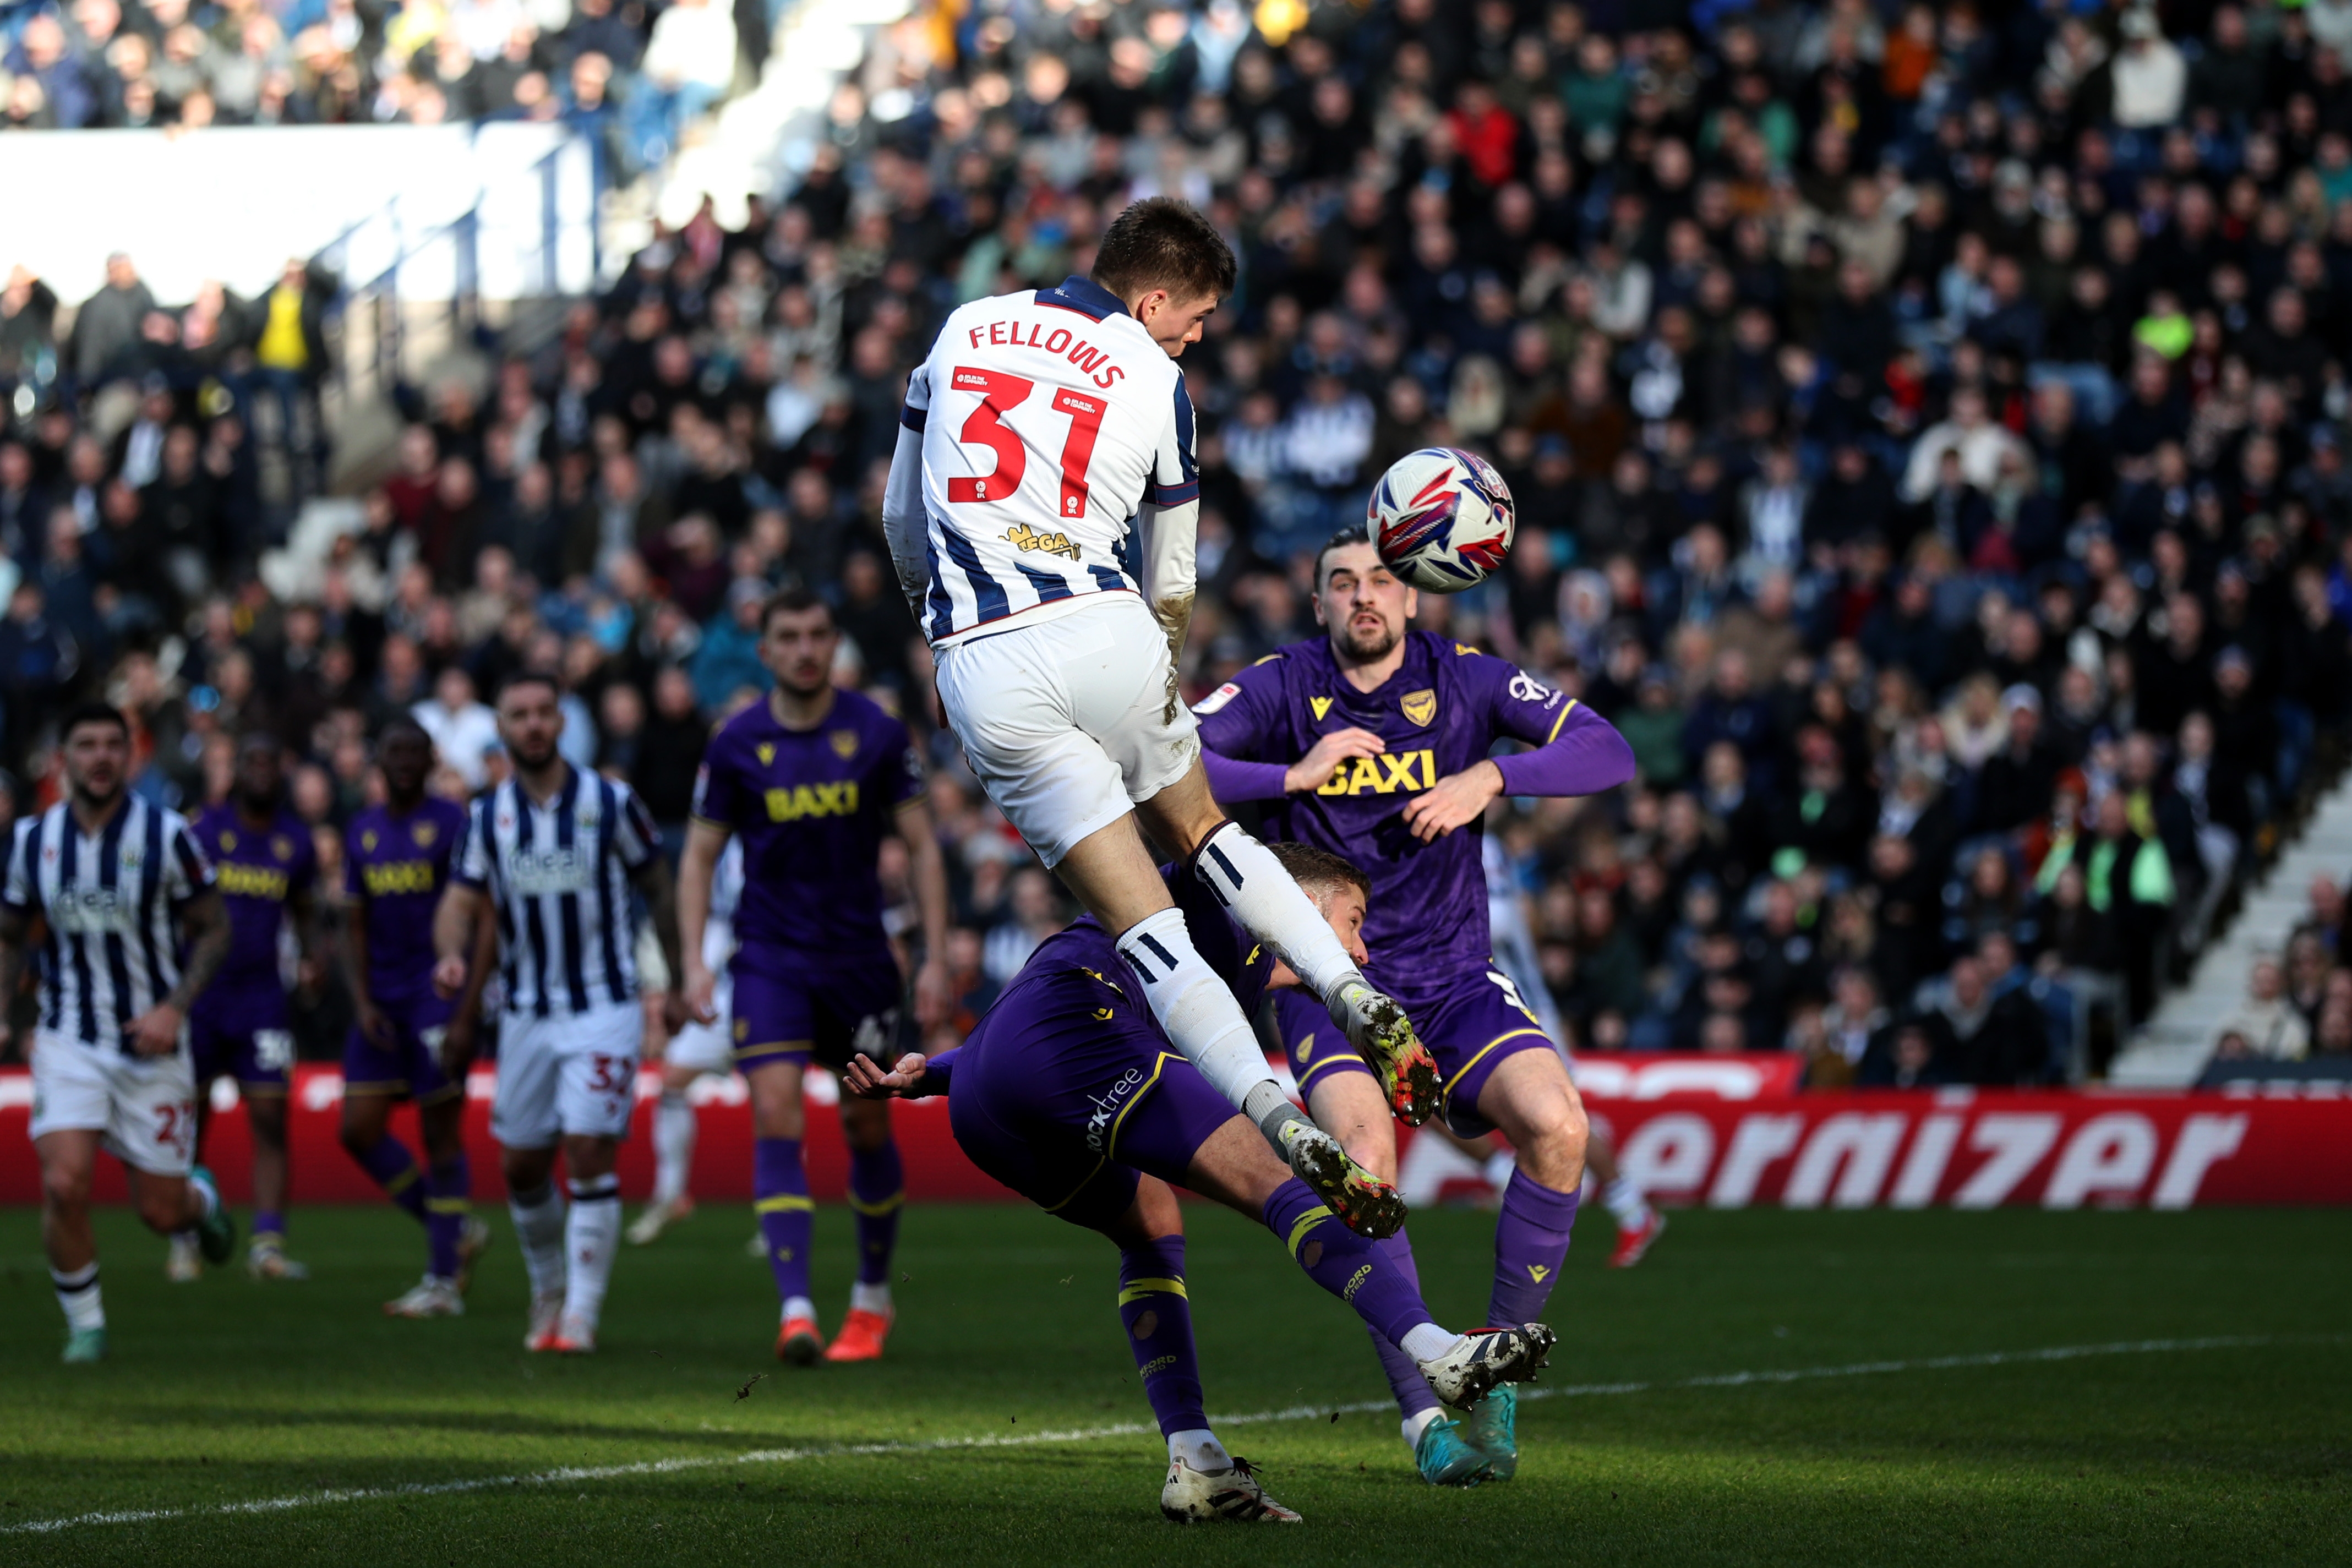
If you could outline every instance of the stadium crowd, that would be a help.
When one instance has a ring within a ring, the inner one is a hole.
[[[110,430],[70,392],[0,435],[0,531],[15,576],[0,635],[5,755],[27,798],[52,789],[46,722],[68,695],[110,691],[138,716],[146,791],[186,802],[221,792],[238,731],[268,727],[301,753],[294,801],[322,836],[370,791],[369,735],[394,710],[425,717],[456,792],[499,770],[483,694],[518,667],[562,672],[574,759],[626,776],[667,826],[682,822],[707,727],[761,685],[751,625],[762,595],[796,581],[830,598],[855,652],[840,673],[907,716],[929,747],[960,919],[950,952],[969,1022],[1066,909],[932,726],[929,658],[892,580],[877,519],[905,375],[956,302],[1085,271],[1093,238],[1128,200],[1165,191],[1202,204],[1236,244],[1243,282],[1183,362],[1200,423],[1202,592],[1184,674],[1195,697],[1283,643],[1311,635],[1312,552],[1403,452],[1456,443],[1492,454],[1517,497],[1518,544],[1496,580],[1421,606],[1420,624],[1503,653],[1617,722],[1640,758],[1638,781],[1607,799],[1498,805],[1493,825],[1572,1046],[1804,1051],[1814,1083],[2036,1083],[2094,1074],[2340,759],[2352,683],[2352,480],[2343,452],[2352,296],[2352,4],[1978,4],[1265,0],[1023,0],[929,11],[886,33],[835,101],[813,169],[737,233],[704,215],[657,240],[551,342],[505,359],[488,386],[437,386],[354,530],[268,591],[236,411],[162,384]],[[47,330],[17,285],[0,298],[0,382]],[[304,1039],[327,1050],[335,1003],[319,996]]]
[[[563,120],[594,138],[623,172],[656,167],[677,144],[681,129],[731,91],[740,64],[755,68],[767,55],[771,9],[764,0],[8,0],[0,5],[0,131],[127,127],[191,131],[215,125],[438,124],[488,120]]]

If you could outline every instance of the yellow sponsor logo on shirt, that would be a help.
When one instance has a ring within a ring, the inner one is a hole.
[[[432,862],[414,860],[370,864],[362,868],[362,885],[372,897],[407,894],[429,894],[436,891]]]
[[[787,822],[817,818],[855,815],[859,810],[859,785],[856,780],[831,783],[804,784],[763,791],[769,818],[775,822]]]
[[[1003,537],[1019,551],[1048,553],[1061,555],[1075,562],[1081,559],[1081,548],[1062,532],[1042,533],[1024,523],[1011,528]]]
[[[1359,758],[1342,763],[1316,792],[1323,796],[1355,796],[1369,792],[1382,795],[1402,791],[1415,792],[1435,787],[1434,749],[1425,749]]]
[[[236,862],[224,862],[216,867],[218,887],[225,894],[282,901],[288,894],[289,878],[285,872],[274,868],[245,865]]]

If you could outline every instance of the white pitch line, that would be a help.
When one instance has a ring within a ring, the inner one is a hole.
[[[550,1486],[756,1464],[779,1464],[837,1457],[871,1457],[1082,1442],[1156,1433],[1157,1426],[1132,1422],[1024,1433],[757,1450],[730,1456],[689,1457],[595,1467],[565,1467],[530,1473],[368,1489],[337,1489],[202,1507],[100,1511],[0,1526],[0,1534],[53,1533],[78,1527],[277,1512],[325,1504],[438,1496],[526,1486]],[[2282,1337],[2231,1335],[2119,1342],[1804,1368],[1755,1370],[1671,1380],[1521,1387],[1521,1401],[1761,1385],[1894,1374],[2059,1362],[2093,1357],[2255,1347],[2284,1343]],[[1214,1427],[1229,1427],[1391,1410],[1391,1400],[1303,1406],[1211,1418]]]

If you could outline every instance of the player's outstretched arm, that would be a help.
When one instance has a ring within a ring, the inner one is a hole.
[[[961,1048],[955,1048],[929,1059],[919,1051],[900,1055],[894,1068],[886,1072],[876,1061],[862,1053],[853,1057],[845,1071],[844,1082],[856,1097],[871,1100],[925,1098],[950,1093],[953,1063]]]

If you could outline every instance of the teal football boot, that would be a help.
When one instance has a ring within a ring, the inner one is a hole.
[[[1518,1452],[1516,1440],[1516,1386],[1506,1382],[1496,1386],[1468,1412],[1463,1419],[1467,1443],[1488,1460],[1491,1479],[1499,1481],[1511,1479],[1516,1472]]]
[[[1437,1487],[1472,1488],[1489,1479],[1491,1467],[1487,1457],[1464,1439],[1459,1421],[1443,1418],[1429,1423],[1416,1443],[1414,1459],[1423,1479]]]

